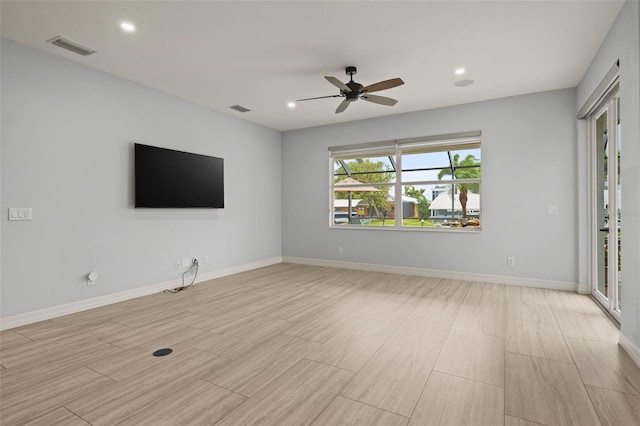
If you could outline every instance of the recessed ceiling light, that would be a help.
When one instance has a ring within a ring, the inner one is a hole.
[[[296,107],[296,106],[295,102],[288,102],[287,104],[288,108],[292,109]]]
[[[457,75],[461,75],[465,74],[466,71],[465,68],[464,68],[460,67],[462,68],[458,68],[455,70],[455,74]]]
[[[129,22],[124,21],[120,23],[120,28],[125,32],[130,33],[135,32],[136,28],[135,25]]]

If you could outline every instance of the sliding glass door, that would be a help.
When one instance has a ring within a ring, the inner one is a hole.
[[[599,302],[620,322],[622,287],[620,246],[622,227],[620,221],[621,202],[620,159],[620,105],[618,92],[616,89],[601,105],[591,117],[592,183],[592,260],[592,292],[595,299]]]

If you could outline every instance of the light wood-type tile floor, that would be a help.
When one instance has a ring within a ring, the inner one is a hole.
[[[573,293],[493,284],[287,264],[281,264],[201,283],[179,294],[160,293],[18,328],[0,333],[0,425],[170,425],[447,425],[482,426],[505,425],[606,425],[625,426],[640,425],[640,370],[617,344],[619,331],[589,297]],[[172,347],[173,353],[165,357],[152,357],[153,350]]]

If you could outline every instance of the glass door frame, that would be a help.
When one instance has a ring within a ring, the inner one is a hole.
[[[619,322],[621,321],[621,312],[618,308],[619,304],[618,283],[619,278],[618,263],[618,234],[620,230],[620,225],[617,208],[619,202],[617,189],[619,168],[618,147],[619,88],[617,84],[615,86],[589,117],[590,186],[589,190],[590,198],[590,266],[591,295]],[[599,271],[599,238],[602,232],[599,213],[598,209],[603,207],[599,205],[597,192],[603,190],[598,183],[598,155],[603,155],[599,152],[599,145],[597,141],[596,121],[603,113],[607,113],[607,175],[608,189],[607,200],[603,201],[609,206],[607,240],[608,246],[607,255],[607,295],[602,294],[598,289]]]

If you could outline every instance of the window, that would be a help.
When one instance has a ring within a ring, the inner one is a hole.
[[[463,134],[409,139],[351,146],[330,148],[331,170],[331,186],[330,227],[382,228],[423,230],[428,229],[480,229],[481,161],[480,132],[470,132]]]

